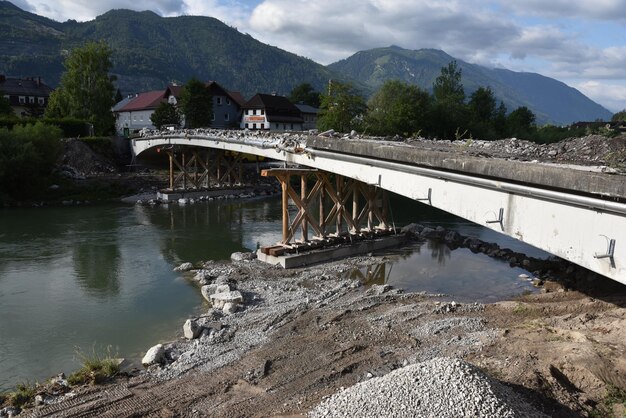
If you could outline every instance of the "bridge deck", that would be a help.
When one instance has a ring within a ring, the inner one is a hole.
[[[621,200],[626,200],[626,176],[608,170],[604,167],[524,161],[493,157],[468,155],[462,146],[451,146],[449,151],[433,150],[411,145],[410,143],[369,140],[360,140],[313,137],[307,141],[307,146],[316,149],[374,158],[431,168],[526,184],[535,185],[540,187]]]

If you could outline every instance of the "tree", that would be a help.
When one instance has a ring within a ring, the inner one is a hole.
[[[457,67],[456,61],[451,61],[447,67],[442,67],[440,75],[436,79],[433,85],[433,91],[435,100],[439,103],[443,103],[449,105],[462,105],[465,99],[465,95],[462,81],[462,70]]]
[[[187,83],[183,89],[180,98],[180,109],[184,115],[186,127],[190,128],[211,127],[213,117],[212,106],[212,97],[208,88],[204,83],[193,77]]]
[[[110,109],[114,104],[114,89],[113,82],[115,78],[108,75],[112,65],[110,60],[111,50],[103,40],[99,42],[88,42],[83,47],[75,48],[65,60],[65,71],[62,76],[59,88],[50,95],[46,116],[51,117],[73,117],[85,120],[93,124],[96,135],[103,135],[111,133],[114,128],[114,117]]]
[[[123,100],[123,97],[119,88],[118,88],[115,95],[114,101],[116,104]]]
[[[611,121],[614,122],[626,121],[626,109],[625,109],[616,113],[612,116]]]
[[[9,100],[5,98],[3,93],[4,92],[0,91],[0,115],[3,116],[9,116],[14,114],[13,109],[10,105],[10,104]]]
[[[452,135],[459,136],[466,132],[467,122],[467,108],[464,102],[465,98],[464,88],[461,82],[462,76],[462,71],[457,66],[456,61],[451,61],[447,67],[441,67],[441,73],[436,79],[433,85],[433,89],[435,104],[432,118],[433,126],[433,131],[432,133],[443,138],[450,138]]]
[[[473,136],[483,139],[496,139],[495,123],[496,107],[496,100],[490,87],[481,87],[471,94],[468,107],[471,118],[469,123],[469,127]]]
[[[428,123],[428,115],[432,100],[430,94],[416,86],[407,84],[397,80],[392,80],[385,83],[372,97],[368,103],[368,111],[366,117],[366,125],[372,134],[379,135],[397,135],[410,136],[420,131],[424,131]]]
[[[150,118],[151,122],[156,128],[160,130],[162,126],[167,125],[173,125],[180,126],[181,120],[179,112],[173,104],[166,102],[161,102],[157,108],[153,113]]]
[[[510,114],[507,118],[507,123],[508,129],[510,134],[514,136],[525,136],[529,134],[534,127],[535,120],[536,118],[534,114],[531,110],[524,106],[523,107],[519,107]]]
[[[296,104],[303,103],[316,108],[320,107],[320,93],[315,91],[312,85],[308,83],[302,83],[293,88],[288,98],[291,102]]]
[[[493,124],[496,135],[496,137],[501,138],[505,138],[508,134],[507,121],[507,109],[504,103],[501,100],[500,104],[495,112],[494,116],[494,120]]]
[[[360,122],[358,118],[363,116],[366,110],[365,100],[355,91],[351,84],[332,81],[329,86],[329,93],[321,95],[320,111],[318,117],[318,129],[323,131],[331,129],[341,132],[348,132],[358,127]]]

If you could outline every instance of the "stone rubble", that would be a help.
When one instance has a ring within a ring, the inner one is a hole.
[[[323,401],[308,415],[313,418],[404,417],[436,417],[440,418],[475,417],[512,418],[523,417],[535,418],[548,417],[538,411],[517,393],[500,383],[488,377],[477,368],[459,359],[440,357],[395,370],[381,377],[373,377],[335,394]]]
[[[161,364],[165,359],[165,350],[163,344],[157,344],[149,349],[145,355],[142,359],[142,364],[145,366],[150,366],[156,364]]]

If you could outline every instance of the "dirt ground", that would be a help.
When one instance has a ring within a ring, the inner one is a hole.
[[[55,404],[35,408],[22,415],[37,417],[109,417],[132,416],[170,417],[301,417],[327,396],[365,379],[385,374],[398,367],[439,356],[461,357],[485,370],[488,374],[512,386],[543,412],[556,417],[587,416],[623,416],[626,384],[625,334],[626,330],[626,288],[608,283],[592,294],[564,290],[559,284],[548,282],[543,294],[528,295],[516,300],[487,305],[453,303],[443,295],[405,294],[386,285],[365,286],[345,275],[351,268],[367,266],[381,261],[376,257],[365,257],[302,270],[282,270],[253,261],[208,267],[227,274],[230,282],[244,293],[246,308],[234,315],[222,316],[210,308],[205,321],[219,321],[222,329],[217,334],[191,341],[181,340],[168,345],[170,364],[151,368],[133,377],[120,375],[114,383],[95,387],[86,386],[76,391],[76,396]]]

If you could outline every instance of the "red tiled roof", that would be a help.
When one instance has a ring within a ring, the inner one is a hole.
[[[120,109],[118,109],[118,112],[130,111],[134,111],[154,109],[163,101],[165,101],[163,89],[158,91],[155,91],[140,93],[133,99],[128,103]]]
[[[246,100],[242,94],[238,91],[229,91],[228,93],[232,99],[241,107],[245,106]]]

